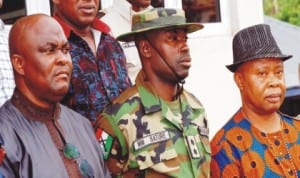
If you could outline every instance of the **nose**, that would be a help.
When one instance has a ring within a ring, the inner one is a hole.
[[[189,52],[190,49],[187,43],[188,42],[184,42],[182,48],[183,51]]]
[[[68,64],[68,63],[72,64],[72,62],[71,57],[69,52],[65,52],[61,50],[57,50],[59,51],[57,55],[57,59],[56,60],[58,64],[63,65]]]
[[[269,86],[272,87],[278,87],[280,85],[284,84],[285,80],[284,82],[284,77],[282,76],[278,76],[275,74],[270,74],[269,79]]]
[[[179,42],[180,42],[180,50],[184,52],[189,52],[188,39],[187,34],[184,30],[184,32],[179,32],[177,37]]]
[[[180,52],[182,52],[186,53],[190,51],[190,49],[188,45],[187,40],[182,40],[181,47],[180,48]]]

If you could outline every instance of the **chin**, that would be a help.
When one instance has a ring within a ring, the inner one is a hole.
[[[274,105],[272,106],[271,106],[268,108],[266,109],[270,112],[268,113],[273,113],[279,111],[280,106],[276,105],[277,106]]]
[[[94,15],[83,16],[81,20],[81,23],[87,26],[88,26],[92,23],[93,23],[94,20],[96,16],[96,13],[95,15],[93,14]]]
[[[186,79],[188,77],[188,73],[183,74],[179,75],[181,79],[182,80]]]
[[[63,96],[67,94],[69,87],[61,87],[63,88],[55,89],[53,92],[54,94],[59,96],[62,95]]]

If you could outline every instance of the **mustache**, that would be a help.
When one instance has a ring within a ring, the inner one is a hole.
[[[183,54],[176,58],[178,59],[175,59],[180,61],[186,58],[191,58],[190,53],[185,53]]]

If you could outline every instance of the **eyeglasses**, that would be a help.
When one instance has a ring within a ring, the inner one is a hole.
[[[71,160],[76,160],[77,164],[78,163],[81,174],[83,178],[93,178],[94,176],[93,168],[91,166],[86,159],[79,159],[80,157],[80,153],[77,147],[70,143],[65,143],[64,147],[63,148],[63,153],[65,157]]]

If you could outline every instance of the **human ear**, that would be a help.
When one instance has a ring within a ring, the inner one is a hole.
[[[239,72],[235,72],[234,75],[234,80],[237,86],[240,90],[243,90],[243,81],[242,74]]]
[[[138,47],[141,54],[143,56],[146,58],[150,58],[151,56],[151,51],[150,46],[148,42],[149,41],[143,40],[142,40],[138,43]]]
[[[14,69],[19,75],[24,75],[24,68],[25,62],[23,56],[22,56],[18,54],[13,54],[11,57],[11,62]]]

